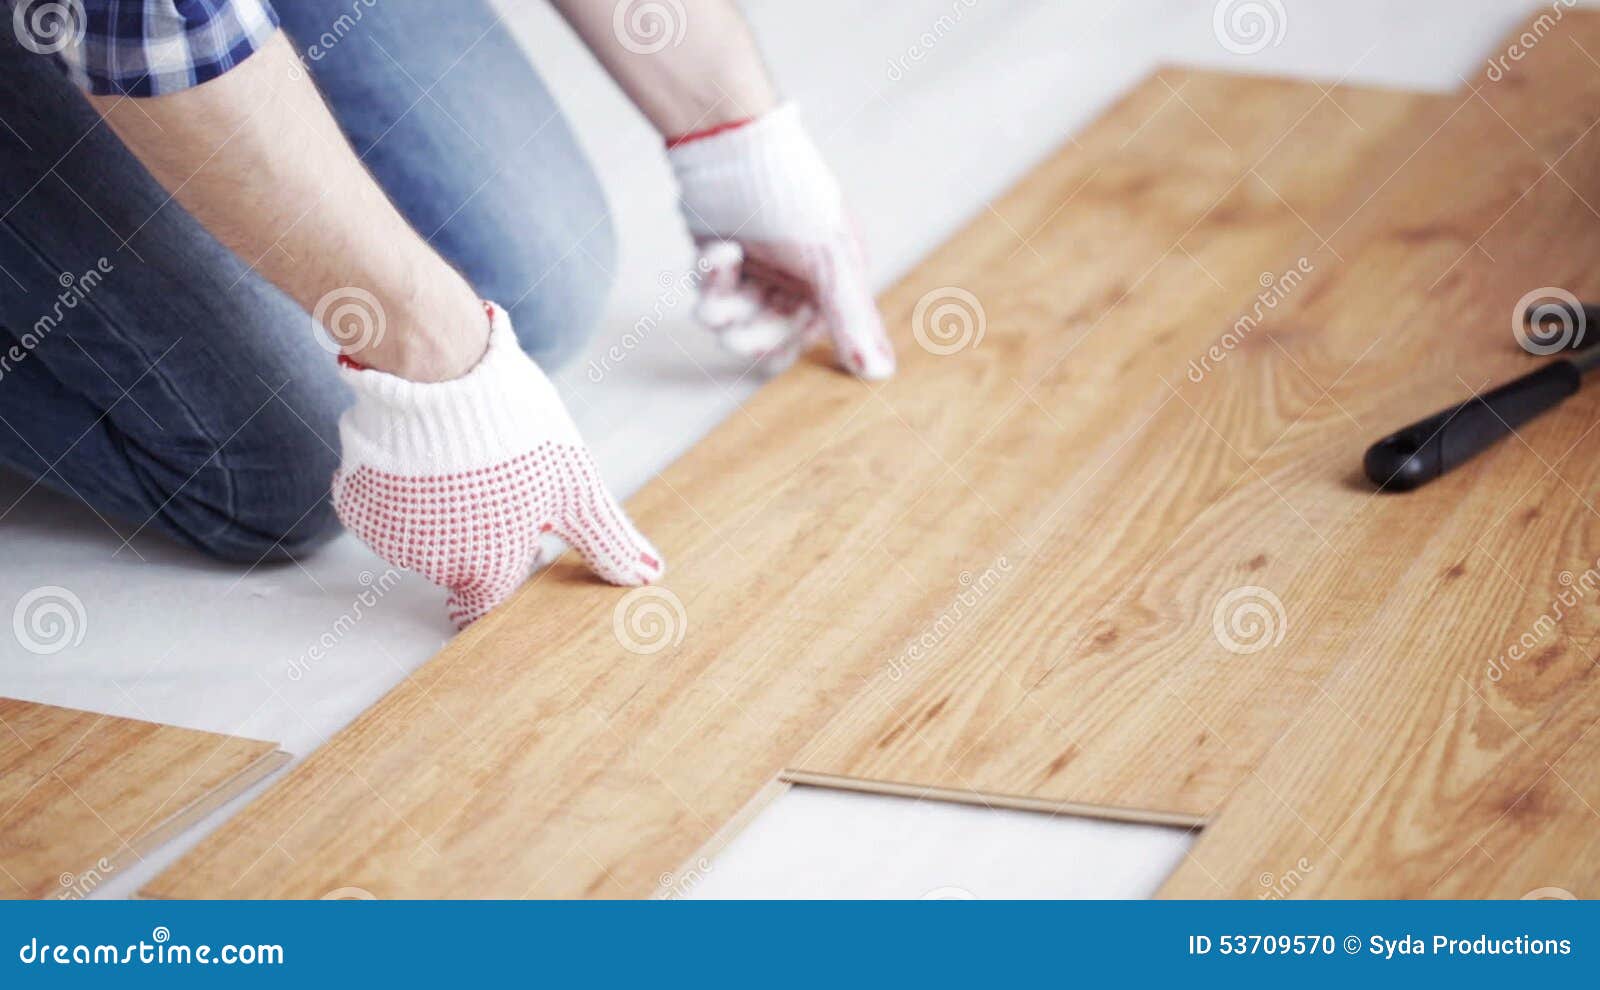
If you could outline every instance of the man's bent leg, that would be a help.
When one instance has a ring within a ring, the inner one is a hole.
[[[154,529],[221,558],[251,561],[303,552],[336,531],[327,493],[337,458],[336,418],[345,401],[330,355],[319,347],[306,314],[214,240],[156,184],[53,65],[0,31],[0,121],[0,334],[0,461],[53,489],[81,498],[115,523],[123,536]]]

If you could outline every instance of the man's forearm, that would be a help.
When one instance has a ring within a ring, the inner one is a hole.
[[[776,104],[774,89],[748,27],[732,0],[682,0],[669,6],[629,0],[553,0],[560,11],[635,104],[664,136],[672,137],[762,115]]]
[[[367,365],[420,381],[452,378],[471,368],[483,351],[488,334],[482,311],[469,285],[411,229],[355,155],[281,33],[231,72],[192,89],[148,99],[91,97],[93,104],[142,163],[209,232],[312,313],[322,304],[332,331],[348,355]],[[338,300],[350,298],[350,287],[371,294],[381,309],[381,322],[336,320]]]

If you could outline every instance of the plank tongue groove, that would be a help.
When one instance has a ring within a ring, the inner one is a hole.
[[[146,889],[152,896],[314,896],[351,884],[383,897],[645,896],[784,768],[862,749],[844,739],[883,715],[886,735],[901,723],[892,701],[868,696],[912,640],[938,629],[960,595],[989,594],[980,611],[967,606],[936,662],[956,678],[953,647],[987,640],[1037,682],[1073,631],[1059,615],[1023,605],[1030,592],[1102,602],[1138,570],[1115,553],[1129,533],[1115,476],[1147,423],[1171,409],[1187,361],[1232,326],[1267,274],[1333,254],[1319,236],[1353,214],[1431,130],[1442,104],[1417,95],[1163,69],[933,255],[882,300],[903,359],[899,378],[873,387],[809,364],[782,376],[630,502],[630,509],[674,562],[664,589],[640,593],[667,618],[668,635],[654,652],[630,652],[623,593],[591,583],[571,564],[555,566],[474,627]],[[1002,680],[920,711],[912,733],[999,721],[1019,688]],[[1214,469],[1192,498],[1152,519],[1168,532],[1227,495],[1226,475]],[[1165,485],[1214,452],[1173,445],[1169,471],[1146,464],[1142,483]],[[991,790],[1024,797],[1038,790],[1036,768],[1025,760],[1017,780]],[[943,324],[944,337],[926,321],[946,303],[968,305],[968,323]],[[932,659],[899,672],[907,690],[934,684]],[[941,776],[946,765],[923,759],[905,743],[910,773]],[[982,739],[974,750],[997,755],[1027,740]],[[1144,689],[1107,669],[1098,690]],[[1202,435],[1180,425],[1166,435],[1177,445]]]

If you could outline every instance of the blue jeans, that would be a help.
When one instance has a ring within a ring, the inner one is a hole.
[[[301,554],[337,531],[327,493],[338,458],[337,418],[348,401],[331,358],[313,339],[307,314],[215,240],[152,179],[47,59],[20,48],[10,30],[0,30],[0,390],[0,463],[95,509],[125,536],[154,529],[218,558],[250,562]],[[300,51],[318,45],[306,64],[354,148],[410,223],[486,297],[509,307],[523,345],[547,370],[578,351],[605,303],[615,251],[606,203],[596,178],[543,83],[483,1],[375,4],[331,46],[323,32],[352,9],[349,0],[298,0],[278,5],[285,29]]]

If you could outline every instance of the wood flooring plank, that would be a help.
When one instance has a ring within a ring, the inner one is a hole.
[[[272,744],[0,697],[0,897],[79,899],[206,812],[235,795],[287,760]]]
[[[1242,288],[1258,289],[1260,275],[1322,247],[1313,227],[1346,217],[1404,152],[1418,114],[1437,109],[1431,97],[1163,69],[933,255],[881,301],[904,360],[897,380],[870,387],[810,363],[782,376],[630,502],[630,509],[673,562],[664,589],[626,597],[562,563],[470,630],[144,891],[155,896],[313,896],[349,884],[383,896],[647,896],[758,792],[953,599],[965,571],[974,587],[992,591],[1061,549],[1017,542],[1070,509],[1074,486],[1103,491],[1095,472],[1168,398],[1160,376],[1234,320]],[[930,312],[976,298],[968,343],[930,331]],[[656,607],[661,642],[630,624],[626,604]],[[1024,637],[1046,617],[1034,613],[993,628],[993,635]],[[928,348],[915,343],[918,313]]]
[[[1387,552],[1395,557],[1380,572],[1383,591],[1325,621],[1313,648],[1333,661],[1304,710],[1231,794],[1162,893],[1174,897],[1496,897],[1600,895],[1600,675],[1595,658],[1600,639],[1600,513],[1595,512],[1600,463],[1592,454],[1600,401],[1585,392],[1464,469],[1414,494],[1368,500],[1334,538],[1357,566]],[[1341,293],[1376,292],[1403,306],[1407,326],[1434,328],[1439,344],[1404,376],[1372,381],[1359,416],[1395,427],[1450,400],[1438,391],[1464,393],[1536,366],[1511,341],[1510,313],[1523,292],[1555,285],[1592,299],[1600,289],[1591,261],[1600,250],[1600,218],[1587,206],[1600,198],[1600,63],[1600,18],[1571,14],[1498,84],[1484,85],[1474,101],[1491,109],[1503,135],[1500,143],[1441,133],[1418,175],[1486,174],[1503,184],[1498,197],[1471,196],[1427,227],[1426,249],[1381,282],[1346,286]]]
[[[1008,581],[983,602],[979,618],[957,629],[909,675],[865,688],[796,765],[803,771],[1209,818],[1310,704],[1350,649],[1350,632],[1384,604],[1448,515],[1446,508],[1375,504],[1360,471],[1362,451],[1375,437],[1462,397],[1466,384],[1506,379],[1531,367],[1511,338],[1510,313],[1526,290],[1554,282],[1594,291],[1585,246],[1549,251],[1549,224],[1522,197],[1590,121],[1568,98],[1569,80],[1530,64],[1499,87],[1446,98],[1418,119],[1412,140],[1349,214],[1329,224],[1307,223],[1330,240],[1299,281],[1278,272],[1262,312],[1245,300],[1238,312],[1259,320],[1242,330],[1229,318],[1169,380],[1168,400],[1032,542],[1043,548],[1029,566],[1051,579]],[[1596,241],[1581,195],[1548,176],[1538,197],[1543,212],[1567,217],[1577,246]],[[1600,18],[1574,14],[1549,46],[1575,71],[1600,41]],[[1477,236],[1513,216],[1538,224],[1502,230],[1505,255]],[[1267,638],[1249,637],[1259,619]]]

